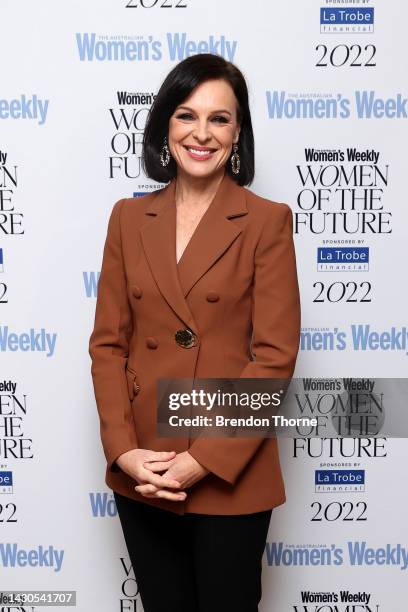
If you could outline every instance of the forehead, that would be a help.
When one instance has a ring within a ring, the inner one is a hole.
[[[235,109],[236,100],[233,90],[229,83],[224,80],[218,79],[205,81],[197,86],[184,101],[179,104],[179,106],[187,105],[193,108],[202,109],[215,108],[219,109],[224,108],[229,108],[231,111]]]

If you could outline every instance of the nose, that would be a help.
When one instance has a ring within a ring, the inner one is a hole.
[[[201,118],[203,119],[197,119],[197,120],[193,134],[194,138],[195,138],[200,142],[204,142],[211,138],[211,134],[209,130],[208,124],[205,118]]]

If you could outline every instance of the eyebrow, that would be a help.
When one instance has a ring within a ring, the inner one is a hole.
[[[213,111],[209,114],[220,113],[226,113],[230,115],[231,115],[231,112],[229,110],[225,109],[220,109]],[[176,110],[183,108],[194,112],[194,110],[187,106],[181,105],[179,106],[178,106]]]

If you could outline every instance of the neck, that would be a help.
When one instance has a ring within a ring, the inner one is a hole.
[[[225,169],[222,167],[215,173],[209,177],[193,177],[180,170],[178,171],[176,179],[175,199],[177,205],[184,204],[195,206],[199,206],[212,201],[225,174]]]

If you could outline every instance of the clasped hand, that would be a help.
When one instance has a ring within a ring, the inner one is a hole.
[[[183,501],[187,495],[186,491],[180,490],[191,486],[210,472],[203,466],[187,451],[182,452],[178,454],[174,451],[154,451],[146,449],[134,449],[121,455],[116,461],[120,468],[136,480],[139,484],[134,489],[145,497],[162,498],[177,501]]]

